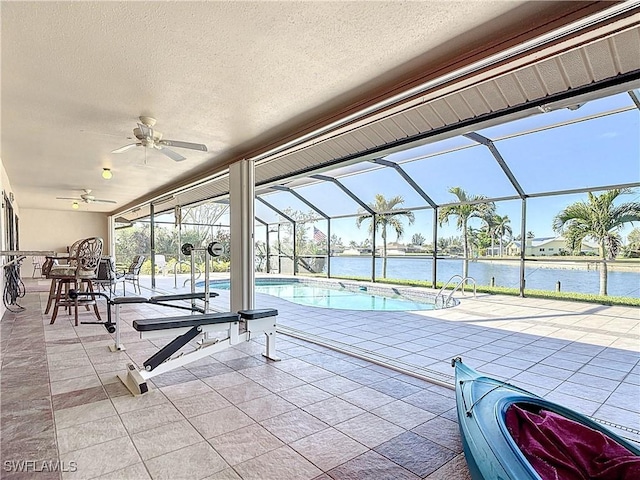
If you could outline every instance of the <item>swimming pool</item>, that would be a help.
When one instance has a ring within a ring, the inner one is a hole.
[[[409,294],[401,289],[382,286],[363,286],[356,283],[342,282],[326,282],[304,279],[277,279],[257,278],[255,282],[255,291],[277,297],[301,305],[324,308],[354,310],[399,311],[431,310],[436,309],[435,295],[424,294],[418,295],[414,291]],[[210,281],[210,289],[214,289],[229,290],[229,281]]]

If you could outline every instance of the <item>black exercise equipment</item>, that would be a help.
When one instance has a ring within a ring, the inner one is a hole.
[[[145,361],[142,369],[138,369],[132,364],[127,364],[127,375],[119,375],[120,379],[134,395],[140,395],[148,391],[147,379],[180,367],[243,342],[250,341],[255,333],[264,333],[266,337],[266,350],[263,355],[267,358],[275,361],[279,360],[275,353],[276,318],[278,313],[276,309],[258,309],[254,310],[242,310],[237,313],[220,313],[178,317],[166,317],[133,321],[133,328],[138,331],[141,339],[154,339],[174,335],[174,339]],[[198,337],[200,337],[194,350],[186,354],[177,352]],[[223,334],[222,338],[208,338],[210,333]],[[240,322],[245,324],[245,330],[240,333]]]

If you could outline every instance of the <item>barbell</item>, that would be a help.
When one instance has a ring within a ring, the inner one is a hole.
[[[216,257],[220,256],[224,251],[224,247],[222,243],[216,242],[210,242],[205,249],[204,247],[198,248],[194,247],[192,243],[186,243],[181,246],[181,251],[185,256],[190,256],[192,252],[197,251],[207,251],[212,257]]]

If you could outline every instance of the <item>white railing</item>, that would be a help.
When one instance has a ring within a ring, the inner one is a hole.
[[[177,284],[177,272],[178,268],[182,266],[183,264],[191,267],[191,263],[184,261],[179,261],[174,264],[174,288],[178,289]],[[195,280],[199,279],[202,273],[200,269],[196,266],[193,267],[197,271],[197,275],[195,278],[192,271],[190,277],[191,278],[186,279],[183,284],[183,289],[189,282],[195,282]]]
[[[474,278],[469,276],[463,277],[460,275],[454,275],[445,283],[436,296],[435,301],[436,307],[438,304],[438,299],[441,299],[442,303],[442,308],[448,307],[453,296],[457,290],[461,288],[461,291],[464,295],[464,286],[468,281],[472,282],[473,286],[473,293],[474,299],[476,296],[476,282]],[[446,287],[453,283],[454,279],[459,279],[458,283],[452,289],[445,299],[444,294]]]

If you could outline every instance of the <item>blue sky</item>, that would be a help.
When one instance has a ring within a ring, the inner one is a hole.
[[[602,112],[634,106],[628,93],[588,102],[576,110],[563,109],[479,131],[482,135],[495,140],[496,146],[525,192],[533,194],[557,190],[567,190],[635,182],[640,182],[640,113],[637,108],[597,118],[501,140],[504,136],[586,117]],[[486,147],[480,146],[465,138],[456,138],[386,157],[396,162],[458,147],[466,147],[401,165],[437,204],[455,201],[455,197],[447,191],[450,187],[459,186],[470,194],[480,194],[495,198],[515,195],[515,190]],[[373,202],[376,193],[382,193],[387,199],[399,194],[404,198],[406,207],[416,207],[426,203],[393,169],[387,169],[341,178],[341,182],[367,203]],[[569,204],[587,199],[586,193],[527,199],[527,229],[539,237],[555,236],[552,226],[553,217]],[[302,195],[329,215],[357,213],[359,206],[333,185],[324,184],[298,189]],[[354,219],[332,220],[332,234],[337,234],[347,244],[350,240],[361,241],[367,237],[366,225],[357,230]],[[431,210],[417,213],[414,226],[405,222],[406,232],[402,240],[407,243],[416,232],[430,239],[433,220]],[[520,234],[522,201],[497,202],[497,214],[509,216],[514,235]],[[292,208],[304,211],[310,210],[284,193],[266,197],[280,209],[289,204]],[[459,235],[452,217],[450,225],[439,228],[440,236]],[[640,188],[634,194],[621,196],[620,201],[640,201]],[[318,228],[326,232],[326,222],[318,222]],[[622,231],[624,238],[633,227],[629,226]],[[261,207],[265,218],[273,214]],[[476,220],[473,226],[478,227],[482,224]]]

